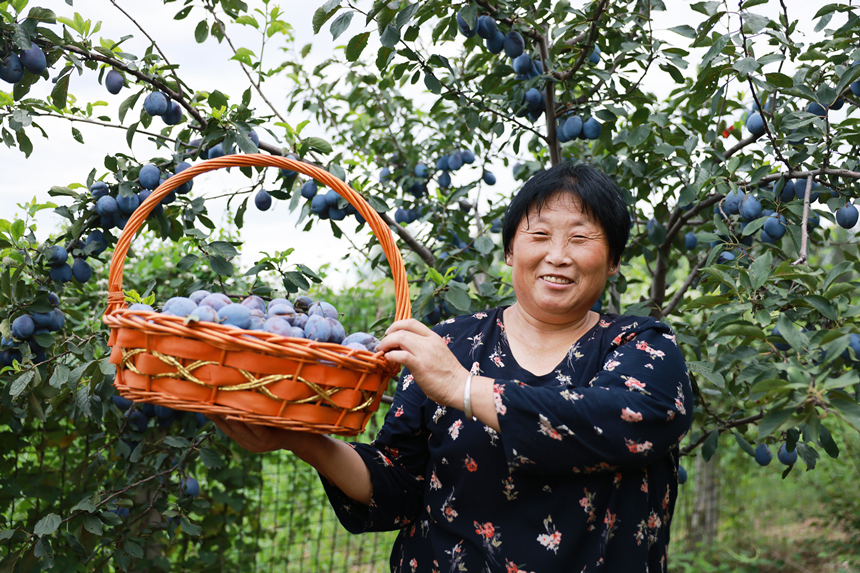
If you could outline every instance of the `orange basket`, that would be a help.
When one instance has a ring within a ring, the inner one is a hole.
[[[179,410],[221,415],[233,420],[302,431],[353,436],[361,432],[378,406],[391,378],[397,375],[401,365],[387,361],[381,353],[349,349],[339,344],[284,337],[269,332],[245,330],[210,322],[185,323],[183,317],[128,309],[123,292],[123,269],[130,243],[153,208],[171,191],[201,173],[227,167],[270,166],[301,172],[335,190],[363,216],[378,239],[389,262],[395,287],[396,306],[395,321],[411,316],[407,278],[401,256],[388,226],[360,195],[336,177],[313,165],[282,157],[259,154],[226,156],[202,162],[173,176],[159,186],[130,217],[115,248],[109,268],[108,306],[102,320],[110,327],[111,362],[116,365],[115,385],[121,395],[134,401],[160,405]]]

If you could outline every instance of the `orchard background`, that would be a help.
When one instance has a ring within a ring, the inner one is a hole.
[[[4,143],[0,278],[0,572],[57,571],[383,570],[391,535],[349,537],[333,523],[315,474],[286,454],[249,455],[192,415],[139,418],[115,407],[105,325],[107,268],[123,217],[97,213],[93,188],[133,205],[141,167],[154,163],[166,177],[182,162],[196,163],[222,150],[294,155],[344,179],[389,221],[407,265],[415,316],[429,322],[511,301],[510,281],[496,230],[508,199],[532,173],[563,160],[590,161],[615,177],[630,204],[632,238],[622,266],[601,301],[604,311],[656,316],[673,327],[688,362],[696,396],[695,427],[682,444],[686,474],[674,525],[672,571],[853,571],[860,568],[860,438],[860,334],[855,210],[860,89],[860,15],[853,5],[789,1],[699,2],[649,0],[576,2],[472,1],[284,3],[233,0],[40,2],[3,1],[0,115]],[[305,179],[271,170],[234,169],[198,177],[192,188],[156,208],[134,243],[124,273],[128,299],[164,300],[202,288],[266,296],[307,291],[338,306],[348,330],[384,331],[394,312],[386,262],[369,228],[334,204],[313,209]],[[47,312],[58,322],[33,335],[11,331],[15,318]],[[146,97],[157,90],[168,96],[174,117],[154,117],[143,108]],[[52,259],[59,244],[76,263],[72,278]],[[783,446],[786,464],[757,465]],[[263,188],[275,202],[264,212],[254,205]],[[181,487],[190,477],[201,486],[197,497]],[[27,68],[16,69],[15,58],[25,50]],[[362,439],[372,438],[379,413]]]

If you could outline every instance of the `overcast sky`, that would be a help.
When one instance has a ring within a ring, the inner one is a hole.
[[[10,220],[21,212],[14,204],[31,200],[48,201],[50,186],[85,182],[89,171],[95,166],[103,174],[102,159],[106,153],[130,153],[143,160],[156,153],[156,147],[139,134],[135,138],[133,151],[127,147],[124,130],[75,123],[86,143],[82,146],[71,137],[72,123],[64,119],[40,118],[39,123],[49,135],[49,139],[42,138],[35,129],[28,131],[36,149],[27,160],[19,151],[4,148],[0,153],[0,170],[4,175],[0,218]],[[159,1],[119,2],[124,10],[151,35],[172,63],[180,66],[179,74],[190,86],[204,90],[219,89],[238,101],[248,82],[238,63],[229,59],[231,53],[228,45],[209,42],[201,46],[194,41],[193,28],[204,15],[198,6],[184,21],[173,21],[173,14],[181,8],[180,2],[164,6]],[[296,254],[289,260],[317,268],[326,261],[343,270],[345,264],[337,263],[350,246],[347,241],[334,239],[326,226],[321,226],[309,236],[295,229],[295,215],[289,213],[287,204],[276,204],[264,214],[251,207],[245,218],[243,264],[249,266],[258,252],[296,247]],[[76,11],[86,17],[102,19],[102,28],[96,35],[115,40],[127,35],[135,36],[122,45],[126,51],[140,55],[147,47],[148,41],[133,22],[107,0],[76,0],[73,8],[62,2],[50,2],[57,13],[71,18]],[[355,18],[350,29],[335,44],[326,25],[317,37],[312,34],[311,17],[323,0],[283,3],[296,37],[295,47],[313,42],[313,49],[304,64],[313,67],[358,31],[363,19]],[[83,75],[72,74],[70,90],[83,101],[104,100],[110,105],[95,114],[116,117],[116,108],[132,91],[127,88],[114,97],[99,84],[96,72],[87,69]],[[688,0],[666,0],[669,11],[655,14],[655,35],[671,44],[685,46],[688,40],[666,29],[681,24],[695,24],[704,17],[690,10]],[[193,194],[212,196],[247,186],[245,177],[226,174],[223,170],[196,178]],[[800,29],[813,38],[811,21],[819,3],[802,0],[785,0],[792,17],[800,19]],[[285,115],[290,95],[285,81],[274,79],[263,85],[269,99]],[[663,98],[675,84],[655,66],[642,86]],[[259,39],[252,29],[233,25],[229,31],[235,45],[259,51]],[[44,239],[60,225],[59,217],[47,211],[37,218],[39,239]],[[515,184],[508,170],[498,167],[495,171],[498,179],[497,190],[508,190]],[[222,217],[226,199],[206,203],[216,224],[227,224]],[[42,80],[31,89],[31,96],[47,97],[53,84]],[[754,7],[757,13],[775,17],[780,3],[772,0],[768,5]],[[283,54],[269,45],[266,50],[269,66],[281,61]],[[264,114],[268,112],[263,101],[255,94],[253,105]],[[312,122],[303,133],[325,136]],[[694,71],[701,54],[691,54],[690,72]],[[287,119],[294,126],[307,117],[294,114]],[[366,233],[352,239],[358,243],[366,243]],[[251,6],[262,6],[261,2],[247,0]],[[162,124],[157,118],[152,127]]]

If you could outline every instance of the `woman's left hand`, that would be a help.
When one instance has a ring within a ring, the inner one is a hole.
[[[461,408],[464,385],[468,372],[451,352],[442,338],[422,323],[414,319],[407,319],[393,323],[376,349],[383,351],[387,360],[404,364],[409,369],[415,381],[429,398],[443,405]]]

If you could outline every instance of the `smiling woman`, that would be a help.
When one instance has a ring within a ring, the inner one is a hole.
[[[508,208],[503,235],[506,261],[512,267],[516,304],[446,320],[431,330],[413,319],[394,323],[379,346],[389,360],[405,364],[391,409],[374,443],[348,445],[325,436],[301,435],[218,420],[219,426],[254,452],[287,447],[319,470],[339,519],[350,532],[401,529],[391,556],[391,571],[432,572],[438,571],[547,572],[592,570],[633,572],[666,571],[670,523],[678,487],[678,443],[691,426],[691,391],[683,357],[669,328],[653,319],[596,313],[590,309],[619,265],[628,237],[628,212],[615,184],[599,170],[586,165],[559,164],[527,181]]]

